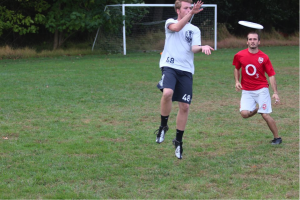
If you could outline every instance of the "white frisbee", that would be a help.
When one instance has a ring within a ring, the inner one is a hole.
[[[251,28],[258,29],[263,29],[264,27],[262,25],[255,23],[247,21],[239,21],[238,23],[241,25]]]

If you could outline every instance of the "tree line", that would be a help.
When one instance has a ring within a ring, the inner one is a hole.
[[[288,0],[284,1],[280,0],[258,0],[254,1],[240,0],[231,1],[227,0],[204,0],[208,3],[213,3],[218,5],[218,22],[226,24],[228,30],[235,34],[239,34],[241,30],[241,26],[239,26],[237,22],[241,20],[256,22],[263,25],[266,31],[270,31],[273,29],[285,35],[292,34],[299,31],[299,0]]]
[[[27,44],[26,40],[30,40],[33,44],[38,41],[42,42],[49,37],[53,37],[53,49],[56,49],[62,45],[67,39],[73,35],[77,35],[79,37],[85,37],[81,34],[88,32],[92,32],[96,30],[101,26],[105,26],[106,22],[111,19],[109,13],[105,13],[104,10],[105,6],[109,4],[119,4],[120,0],[0,0],[0,45],[7,45],[18,46],[23,44]],[[139,0],[127,0],[126,3],[143,3]]]
[[[105,5],[118,4],[122,3],[122,0],[0,0],[0,45],[8,45],[18,47],[24,45],[42,43],[51,39],[53,44],[53,49],[57,49],[68,39],[72,37],[77,41],[82,41],[86,40],[89,33],[95,33],[98,27],[105,28],[111,28],[114,24],[109,22],[113,19],[109,12],[104,12]],[[232,34],[240,34],[242,30],[237,22],[240,20],[253,21],[264,25],[266,31],[271,31],[275,29],[285,35],[292,34],[299,31],[299,0],[288,0],[284,1],[276,0],[258,0],[254,1],[242,0],[237,0],[233,1],[227,0],[204,0],[204,4],[217,4],[218,8],[218,23],[223,23]],[[125,3],[129,3],[174,4],[175,0],[126,0]]]
[[[233,34],[238,34],[242,31],[241,26],[238,25],[238,21],[242,20],[255,22],[261,24],[263,24],[266,31],[270,31],[274,29],[284,34],[291,34],[299,31],[299,0],[257,0],[253,1],[245,0],[201,0],[206,4],[217,4],[217,19],[218,23],[221,23],[225,24],[229,31]],[[176,0],[145,0],[146,3],[169,4],[173,4]]]

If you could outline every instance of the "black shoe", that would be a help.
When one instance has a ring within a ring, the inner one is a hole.
[[[178,159],[182,159],[183,147],[182,146],[183,142],[180,142],[175,139],[174,138],[173,143],[175,147],[175,155]]]
[[[160,143],[159,144],[163,142],[164,140],[165,135],[169,128],[168,126],[160,126],[159,129],[158,129],[153,133],[157,135],[156,139],[156,143]]]
[[[277,138],[274,138],[271,142],[272,145],[278,145],[282,143],[282,141],[281,137]]]

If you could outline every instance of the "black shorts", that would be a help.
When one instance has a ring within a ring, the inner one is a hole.
[[[167,67],[163,67],[161,68],[162,72],[162,77],[157,86],[162,92],[164,88],[169,88],[173,90],[174,92],[172,99],[172,101],[184,102],[185,103],[191,104],[192,98],[192,93],[193,77],[192,73],[175,69]]]

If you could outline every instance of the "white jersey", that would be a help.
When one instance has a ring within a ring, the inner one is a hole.
[[[199,28],[189,23],[184,26],[179,32],[174,32],[169,29],[168,30],[168,26],[173,23],[177,23],[179,21],[172,19],[167,19],[165,26],[165,32],[166,36],[164,49],[161,56],[160,63],[160,67],[168,67],[180,70],[189,72],[194,74],[194,54],[191,49],[193,45],[201,45],[201,33]]]

